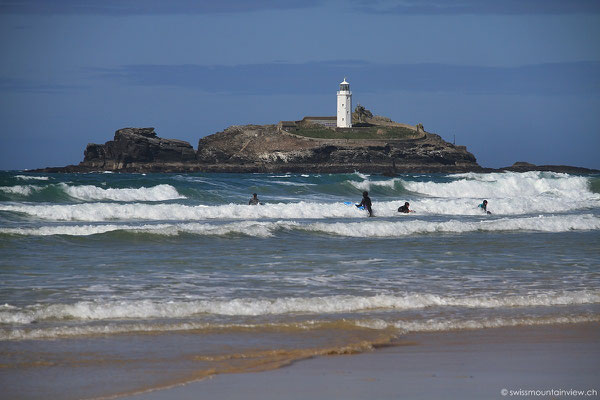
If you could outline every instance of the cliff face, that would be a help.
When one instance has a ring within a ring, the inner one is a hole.
[[[321,139],[304,137],[278,130],[274,125],[260,126],[234,126],[223,131],[199,140],[197,155],[197,161],[202,164],[220,164],[254,166],[258,167],[263,166],[268,170],[313,171],[334,172],[351,172],[355,170],[375,172],[404,172],[417,171],[430,172],[471,171],[480,169],[474,156],[463,146],[455,146],[442,140],[438,135],[423,132],[420,138],[399,140],[389,139]]]
[[[165,139],[158,137],[153,128],[125,128],[116,131],[113,140],[102,145],[96,144],[88,144],[84,152],[84,159],[80,166],[88,168],[114,171],[132,168],[136,165],[144,165],[195,162],[196,156],[194,149],[188,142],[172,139]]]
[[[274,125],[231,126],[223,131],[200,139],[196,152],[188,142],[158,137],[153,128],[124,128],[115,132],[114,139],[103,144],[88,144],[84,154],[84,160],[79,165],[60,168],[49,168],[45,171],[62,172],[110,171],[137,172],[328,172],[332,173],[360,171],[379,173],[412,172],[457,172],[482,170],[474,156],[463,146],[455,146],[444,141],[437,135],[420,131],[418,136],[401,139],[326,139],[306,137],[280,130]]]

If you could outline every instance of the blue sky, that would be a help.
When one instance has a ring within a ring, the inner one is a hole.
[[[81,161],[86,143],[105,143],[119,127],[154,127],[161,137],[188,140],[195,148],[199,138],[235,124],[264,124],[299,119],[306,115],[335,115],[335,92],[344,76],[350,81],[354,101],[396,121],[413,124],[422,123],[427,130],[469,148],[482,166],[499,167],[523,160],[539,164],[566,164],[600,169],[600,0],[408,0],[404,1],[330,0],[232,0],[210,1],[172,0],[0,0],[0,119],[1,125],[0,169],[20,169],[71,164]]]

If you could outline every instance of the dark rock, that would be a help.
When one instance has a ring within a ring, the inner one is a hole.
[[[105,170],[127,172],[194,172],[198,171],[215,172],[328,172],[333,173],[352,172],[357,170],[372,173],[431,172],[460,172],[481,170],[474,156],[463,147],[450,144],[444,141],[437,135],[425,133],[415,138],[390,140],[384,139],[320,139],[301,136],[278,129],[275,125],[248,125],[230,127],[223,131],[200,139],[196,153],[188,142],[171,139],[164,139],[157,136],[153,128],[126,128],[116,131],[113,140],[102,144],[89,144],[85,150],[83,162],[76,166],[44,169],[49,172],[79,172]]]
[[[452,172],[481,170],[474,156],[463,146],[455,146],[444,141],[438,135],[423,133],[419,138],[389,140],[385,139],[320,139],[304,137],[278,129],[273,125],[260,126],[249,125],[230,127],[224,131],[199,139],[197,159],[200,164],[217,164],[229,169],[239,166],[244,170],[257,168],[267,170],[274,168],[280,171],[304,171],[308,168],[317,172],[351,172],[355,170],[376,172],[395,171],[441,171]]]
[[[127,170],[132,164],[147,163],[178,163],[195,162],[196,155],[192,146],[187,142],[174,139],[165,139],[158,137],[153,128],[125,128],[116,131],[113,140],[102,145],[89,143],[84,152],[84,161],[79,165],[83,168],[111,170]]]
[[[512,167],[517,168],[524,167],[528,168],[532,168],[536,167],[536,165],[527,162],[519,161],[513,164]]]
[[[600,173],[600,170],[581,167],[570,166],[562,165],[537,165],[525,162],[515,162],[512,166],[500,168],[499,171],[523,172],[536,171],[544,171],[560,173],[577,174],[593,174]]]
[[[596,173],[600,171],[566,166],[538,166],[524,162],[518,162],[509,167],[496,170],[479,166],[474,155],[467,151],[466,146],[456,146],[443,140],[440,136],[427,132],[419,125],[419,134],[405,139],[330,139],[310,138],[282,130],[275,125],[231,126],[223,131],[200,138],[197,153],[187,141],[159,138],[153,128],[125,128],[116,131],[112,140],[102,144],[88,144],[84,153],[84,160],[78,165],[37,170],[48,172],[77,172],[100,171],[146,172],[269,172],[340,173],[358,171],[394,176],[400,173],[459,172],[530,171],[535,170],[574,173]],[[380,117],[366,118],[369,124],[398,124]]]

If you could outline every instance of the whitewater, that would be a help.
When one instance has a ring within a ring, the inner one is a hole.
[[[261,354],[292,354],[300,348],[313,355],[363,351],[377,344],[392,343],[407,332],[442,332],[473,329],[600,322],[600,176],[538,172],[516,173],[410,174],[393,177],[359,174],[45,174],[6,170],[0,173],[0,344],[23,356],[0,357],[2,365],[28,365],[28,360],[69,365],[73,345],[103,354],[102,348],[120,348],[109,356],[127,363],[136,358],[135,346],[116,346],[133,338],[156,344],[157,360],[171,357],[163,343],[172,343],[182,360],[203,359],[199,376],[218,367],[210,359],[235,360],[238,369],[250,342],[260,344]],[[374,219],[355,206],[365,190],[373,201]],[[402,214],[396,210],[407,201],[414,213]],[[257,193],[262,205],[247,205],[253,193]],[[478,205],[485,199],[491,214],[482,213]],[[102,368],[104,355],[87,361]],[[45,349],[52,343],[56,350],[50,359]],[[180,341],[193,339],[194,346],[179,346]]]

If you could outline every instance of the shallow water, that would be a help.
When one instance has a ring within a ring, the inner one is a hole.
[[[4,368],[0,384],[25,398],[43,398],[56,389],[58,376],[78,376],[62,383],[72,389],[60,398],[81,398],[129,392],[179,383],[216,373],[273,368],[312,355],[354,352],[400,340],[405,332],[600,321],[600,178],[541,172],[443,175],[435,174],[406,175],[395,178],[357,174],[317,175],[271,174],[34,174],[23,172],[0,172],[0,363]],[[344,202],[359,202],[362,190],[369,190],[376,219]],[[400,214],[395,210],[407,200],[416,213]],[[264,205],[247,206],[252,192],[257,192]],[[491,215],[482,214],[476,206],[486,197]]]

